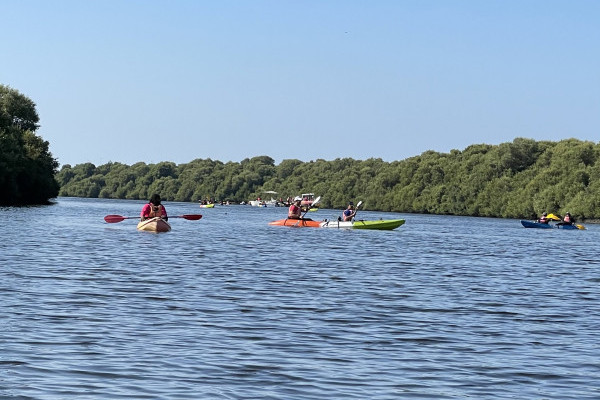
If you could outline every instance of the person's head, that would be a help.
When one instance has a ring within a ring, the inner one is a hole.
[[[153,205],[157,206],[161,204],[161,199],[159,195],[157,194],[153,194],[150,199],[150,203],[155,204]]]

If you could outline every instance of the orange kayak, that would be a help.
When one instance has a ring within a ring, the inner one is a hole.
[[[315,221],[311,219],[289,219],[284,219],[279,220],[268,223],[269,225],[278,226],[282,226],[303,227],[314,227],[319,228],[322,221]]]

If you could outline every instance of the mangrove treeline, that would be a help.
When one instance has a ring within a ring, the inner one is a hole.
[[[350,158],[304,162],[292,158],[277,164],[268,156],[249,158],[242,161],[225,163],[209,159],[199,159],[180,165],[170,162],[152,164],[138,163],[131,165],[113,162],[98,166],[88,163],[71,166],[65,164],[56,176],[62,196],[132,199],[148,199],[152,193],[158,193],[167,201],[196,201],[208,198],[238,202],[251,200],[257,197],[270,198],[265,191],[275,191],[284,198],[310,192],[322,197],[322,207],[342,208],[350,201],[363,201],[365,209],[402,212],[518,218],[532,218],[544,211],[563,214],[568,210],[579,219],[600,218],[600,144],[572,139],[555,142],[517,138],[513,142],[496,145],[479,144],[446,153],[430,151],[401,161],[385,162],[380,159],[355,160]]]
[[[0,205],[19,205],[42,204],[47,203],[49,199],[57,196],[59,188],[54,176],[57,171],[58,164],[49,151],[49,144],[34,133],[39,127],[39,119],[34,102],[16,90],[0,83]]]

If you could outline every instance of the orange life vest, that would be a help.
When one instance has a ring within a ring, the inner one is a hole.
[[[297,206],[294,204],[293,204],[289,207],[288,214],[288,218],[299,218],[301,214],[301,209]]]
[[[151,205],[149,216],[150,218],[157,217],[161,217],[164,215],[162,205],[156,206],[152,204]]]

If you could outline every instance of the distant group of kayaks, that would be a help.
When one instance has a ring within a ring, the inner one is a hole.
[[[347,229],[393,230],[401,226],[405,223],[405,219],[371,220],[360,220],[344,221],[339,218],[336,220],[330,220],[326,219],[319,221],[303,217],[301,218],[287,218],[269,222],[270,226],[305,227],[322,228]],[[566,224],[562,222],[553,223],[562,220],[552,214],[548,214],[548,222],[521,220],[522,226],[526,228],[551,229],[580,230],[586,229],[583,225],[574,223],[570,224]],[[143,221],[139,221],[137,225],[137,230],[157,233],[168,232],[172,229],[168,221],[158,217],[154,217]],[[118,215],[108,215],[104,218],[107,223],[113,223],[120,222],[126,219],[132,219],[140,217],[125,217]],[[189,220],[199,220],[203,216],[199,214],[187,214],[178,216],[170,216],[170,218],[181,218]]]
[[[353,219],[349,221],[344,221],[340,218],[337,220],[326,220],[317,221],[310,218],[305,218],[303,214],[301,218],[288,218],[270,222],[269,225],[276,226],[301,227],[327,228],[348,229],[394,230],[405,223],[405,219],[371,220]],[[167,220],[159,217],[155,217],[138,222],[137,227],[138,231],[159,232],[170,232],[171,226]],[[140,217],[125,217],[118,215],[108,215],[104,218],[107,223],[115,223],[120,222],[126,219],[132,219]],[[169,218],[182,218],[190,220],[197,220],[203,217],[199,214],[189,214],[178,216],[169,216]],[[209,205],[201,204],[200,208],[214,208],[214,203]],[[320,197],[318,197],[312,204],[316,206]],[[316,207],[311,207],[310,210],[316,210]]]

